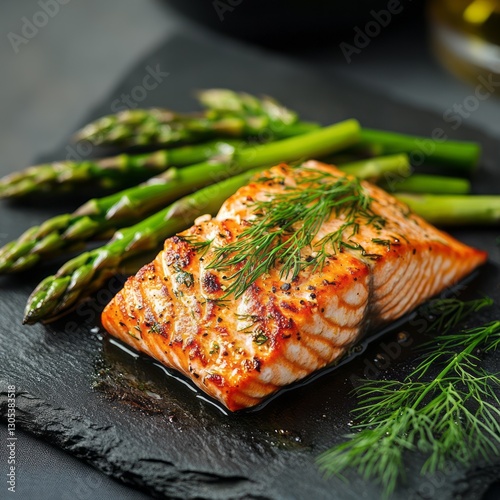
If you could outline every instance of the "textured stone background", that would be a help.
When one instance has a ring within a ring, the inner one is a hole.
[[[37,0],[8,0],[3,2],[0,18],[0,60],[1,64],[0,103],[0,161],[12,170],[24,167],[37,156],[52,150],[78,125],[90,108],[107,94],[136,59],[150,50],[176,30],[199,29],[178,16],[161,2],[150,0],[71,0],[26,44],[16,54],[8,37],[9,33],[21,33],[24,17],[31,19],[41,9]],[[439,67],[427,50],[422,32],[396,26],[376,40],[348,66],[342,59],[337,47],[296,55],[301,59],[313,63],[328,77],[339,73],[373,86],[398,98],[441,113],[454,104],[462,102],[472,92],[472,88],[458,81]],[[65,491],[74,491],[76,498],[145,498],[145,496],[122,486],[68,455],[18,430],[21,471],[18,477],[18,498],[65,498]],[[500,102],[490,98],[468,119],[468,123],[500,137]],[[47,475],[57,470],[58,485],[47,481]]]

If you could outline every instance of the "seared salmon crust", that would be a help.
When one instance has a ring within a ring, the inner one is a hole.
[[[240,296],[228,295],[225,291],[231,283],[231,272],[206,267],[214,260],[213,249],[235,241],[255,215],[252,205],[255,200],[266,200],[289,187],[301,189],[296,180],[310,169],[328,173],[337,178],[345,175],[334,167],[310,160],[304,170],[282,165],[273,167],[225,201],[216,218],[203,218],[188,230],[165,241],[164,248],[153,261],[128,280],[123,288],[106,307],[102,315],[102,322],[107,331],[127,344],[190,377],[201,389],[233,411],[253,406],[285,385],[301,379],[338,359],[370,329],[398,318],[439,292],[463,278],[487,259],[486,253],[467,246],[429,224],[383,190],[366,182],[360,183],[372,199],[371,209],[385,220],[383,228],[361,223],[358,233],[351,238],[364,249],[365,253],[349,248],[331,255],[322,269],[304,268],[293,281],[280,278],[280,264],[261,276]],[[313,243],[340,227],[343,217],[333,214],[322,226]],[[213,241],[203,252],[194,241]],[[309,248],[302,251],[304,259],[312,252]]]

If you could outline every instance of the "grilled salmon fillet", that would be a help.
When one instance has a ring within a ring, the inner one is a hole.
[[[107,331],[127,344],[190,377],[201,389],[233,411],[253,406],[282,387],[300,379],[338,359],[369,329],[398,318],[426,300],[461,279],[486,260],[486,253],[464,245],[410,212],[406,206],[379,188],[365,182],[360,183],[372,199],[371,209],[385,220],[385,226],[361,224],[357,233],[349,238],[350,246],[330,256],[321,270],[306,267],[292,280],[280,278],[280,263],[261,276],[239,297],[225,293],[231,281],[230,272],[208,268],[214,257],[214,250],[235,241],[256,214],[251,205],[257,200],[267,200],[289,188],[301,189],[298,179],[312,171],[327,173],[337,179],[345,174],[331,166],[311,161],[305,164],[306,169],[295,169],[285,165],[273,167],[225,201],[216,218],[200,218],[190,229],[165,241],[164,248],[153,261],[128,280],[123,288],[106,307],[102,315],[102,322]],[[343,215],[332,214],[322,225],[313,243],[340,227]],[[213,241],[202,252],[195,241]],[[306,261],[312,250],[308,248],[301,251]]]

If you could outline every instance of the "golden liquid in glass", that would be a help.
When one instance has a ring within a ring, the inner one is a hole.
[[[493,75],[500,75],[500,0],[429,0],[429,12],[433,45],[437,54],[445,66],[458,75],[471,81],[475,82],[480,74],[486,77]]]

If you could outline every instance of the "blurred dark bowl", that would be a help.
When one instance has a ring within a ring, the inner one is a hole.
[[[388,6],[400,5],[403,11],[390,17],[400,20],[417,9],[421,10],[424,0],[349,0],[345,1],[325,0],[169,0],[169,4],[188,17],[221,32],[264,45],[281,48],[316,45],[320,43],[337,41],[348,33],[354,35],[353,30],[357,25],[362,30],[367,22],[373,20],[372,11],[387,10]]]

